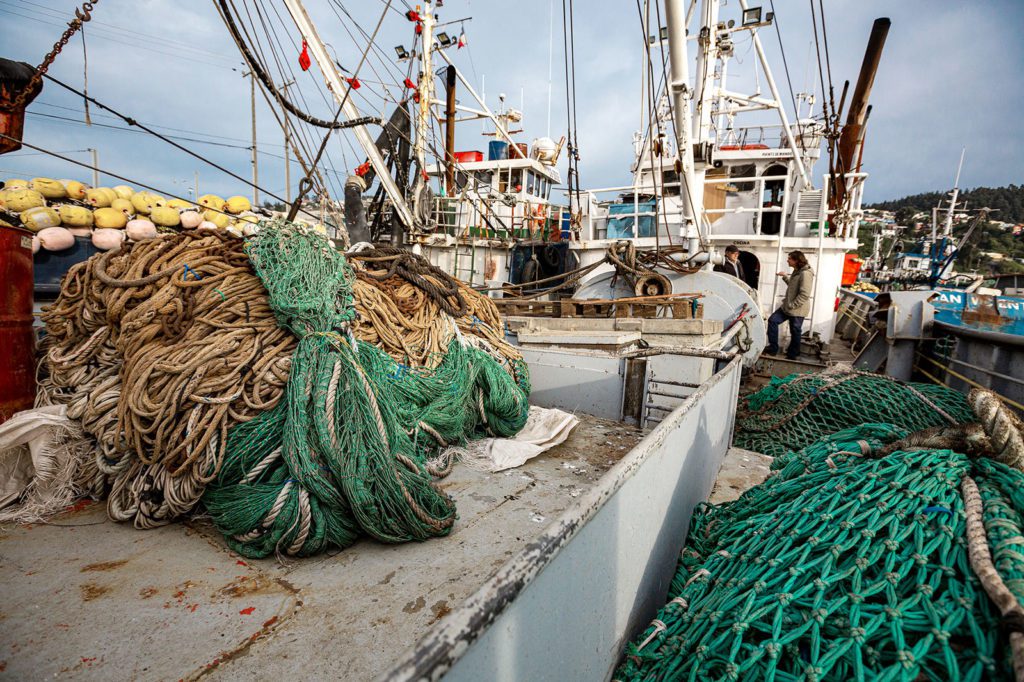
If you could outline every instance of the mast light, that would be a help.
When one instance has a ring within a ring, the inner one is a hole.
[[[439,32],[436,36],[437,41],[441,46],[445,48],[449,47],[455,43],[455,39],[450,36],[447,32]]]
[[[659,33],[657,37],[653,35],[648,37],[648,41],[650,45],[655,45],[660,41],[664,41],[668,39],[668,34],[667,27],[660,27]]]
[[[394,48],[399,59],[400,60],[404,60],[409,58],[410,54],[404,46],[400,45]]]
[[[755,24],[761,23],[762,13],[762,7],[755,7],[743,10],[742,17],[742,26],[746,27]]]

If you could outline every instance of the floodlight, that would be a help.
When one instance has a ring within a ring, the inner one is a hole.
[[[399,45],[394,48],[400,60],[406,59],[410,56],[408,52],[404,46]]]
[[[742,14],[742,25],[745,26],[761,23],[762,13],[762,7],[755,7],[744,10]]]

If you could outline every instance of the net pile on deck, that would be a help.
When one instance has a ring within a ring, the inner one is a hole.
[[[931,427],[963,423],[973,418],[964,394],[940,385],[897,381],[887,376],[837,367],[827,372],[818,374],[796,374],[783,378],[773,378],[771,384],[747,398],[746,409],[741,409],[737,417],[734,444],[739,447],[775,456],[805,447],[824,435],[864,423],[891,423],[914,431]]]
[[[60,297],[47,312],[40,403],[62,403],[96,442],[96,456],[79,461],[75,479],[77,490],[99,496],[107,493],[110,517],[144,528],[163,524],[192,510],[201,501],[231,545],[249,557],[280,553],[303,555],[350,544],[363,533],[391,543],[447,534],[455,518],[454,504],[433,482],[452,467],[447,448],[482,435],[512,436],[527,417],[528,374],[519,354],[503,340],[500,318],[492,303],[410,253],[371,251],[345,258],[322,235],[300,225],[277,222],[244,241],[213,230],[194,230],[105,253],[73,268],[64,280]]]
[[[1024,542],[1024,472],[1006,462],[1018,461],[1022,449],[1018,422],[1003,411],[994,416],[978,411],[984,433],[975,424],[909,436],[906,428],[890,424],[865,424],[840,431],[778,460],[775,474],[733,502],[697,509],[667,603],[651,624],[627,649],[616,680],[984,680],[1020,678],[1024,671],[1024,558],[1019,549]],[[972,402],[988,410],[992,396],[972,397]],[[986,455],[966,455],[942,444]]]

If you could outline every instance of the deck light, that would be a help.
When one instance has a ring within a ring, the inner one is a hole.
[[[445,48],[449,47],[456,41],[450,36],[445,32],[439,32],[436,37],[437,40],[440,45]]]
[[[755,7],[744,10],[742,14],[742,26],[748,26],[760,23],[762,15],[762,7]]]
[[[410,55],[404,46],[399,45],[394,48],[400,60],[408,59]]]

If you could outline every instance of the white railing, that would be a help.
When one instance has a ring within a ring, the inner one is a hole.
[[[516,238],[555,238],[554,231],[560,232],[567,227],[568,219],[563,215],[569,210],[564,207],[546,203],[498,198],[493,194],[483,196],[468,192],[456,197],[433,197],[432,215],[437,231],[461,239],[491,239],[508,240]]]

